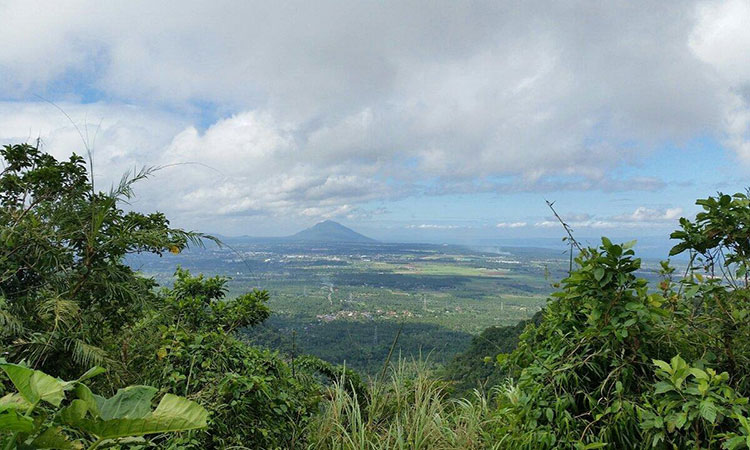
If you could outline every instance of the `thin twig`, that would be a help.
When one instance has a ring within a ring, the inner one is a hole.
[[[569,239],[576,247],[579,251],[583,251],[582,247],[577,240],[573,237],[572,230],[567,223],[566,224],[553,207],[554,203],[549,201],[545,199],[546,203],[553,213],[554,215],[561,224],[568,235]]]

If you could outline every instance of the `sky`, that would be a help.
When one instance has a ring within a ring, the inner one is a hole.
[[[545,203],[549,199],[579,236],[647,237],[668,235],[680,217],[696,214],[695,199],[721,192],[735,193],[750,185],[750,1],[453,1],[196,1],[130,2],[0,0],[0,144],[41,141],[44,149],[59,158],[92,149],[95,184],[104,190],[127,171],[146,166],[163,167],[137,187],[133,209],[165,212],[175,226],[225,235],[279,236],[292,233],[324,219],[335,220],[377,238],[399,240],[505,240],[561,237],[562,232]]]

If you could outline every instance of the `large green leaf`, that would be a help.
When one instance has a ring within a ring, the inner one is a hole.
[[[34,370],[31,376],[30,385],[33,392],[39,399],[47,402],[58,407],[64,398],[64,383],[60,380],[55,378],[40,371]]]
[[[99,417],[100,413],[100,409],[106,400],[106,399],[100,396],[93,394],[87,386],[79,383],[75,389],[75,393],[78,398],[86,403],[86,409],[90,411],[93,417]]]
[[[0,412],[10,409],[20,410],[25,412],[32,405],[19,394],[17,393],[10,393],[0,398]]]
[[[34,430],[34,423],[32,419],[19,414],[14,410],[6,410],[0,414],[0,432],[30,432]]]
[[[42,400],[47,402],[55,406],[59,406],[64,397],[64,382],[42,372],[14,364],[6,363],[0,363],[0,368],[2,368],[11,380],[21,396],[31,404],[35,404]]]
[[[167,393],[162,399],[156,410],[141,417],[126,417],[103,420],[99,418],[90,419],[85,417],[85,401],[78,399],[74,400],[61,416],[62,420],[67,423],[102,439],[113,439],[157,433],[183,431],[201,428],[205,428],[207,424],[208,413],[203,407],[192,401]]]
[[[132,386],[118,390],[115,396],[105,400],[99,408],[99,417],[104,420],[127,418],[141,418],[147,415],[151,410],[151,402],[158,389],[148,386]]]
[[[169,423],[168,428],[176,430],[179,429],[183,430],[207,427],[208,411],[198,404],[185,398],[170,394],[165,394],[154,412],[152,413],[151,418],[165,423]]]
[[[62,409],[59,416],[61,421],[66,424],[73,426],[79,426],[86,419],[87,413],[89,410],[86,401],[79,399],[74,399],[70,404],[70,405]]]
[[[141,436],[147,434],[190,430],[207,426],[208,412],[198,404],[187,399],[169,394],[164,396],[155,410],[151,412],[151,402],[157,390],[148,386],[133,386],[118,390],[117,394],[108,400],[95,395],[84,385],[79,384],[76,388],[77,399],[73,400],[70,405],[62,410],[59,416],[62,422],[103,439],[117,439],[125,437]]]
[[[34,439],[31,443],[31,447],[35,449],[45,449],[68,450],[78,450],[83,448],[83,445],[79,442],[70,441],[65,435],[60,427],[50,427]]]

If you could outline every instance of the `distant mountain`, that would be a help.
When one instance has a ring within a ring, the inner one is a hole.
[[[326,220],[286,238],[287,240],[311,242],[337,242],[360,243],[373,243],[377,241],[354,231],[351,229],[331,220]]]

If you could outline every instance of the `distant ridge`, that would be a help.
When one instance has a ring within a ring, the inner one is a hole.
[[[375,243],[376,241],[336,222],[330,220],[326,220],[286,238],[288,240],[310,242],[337,242],[360,243]]]

